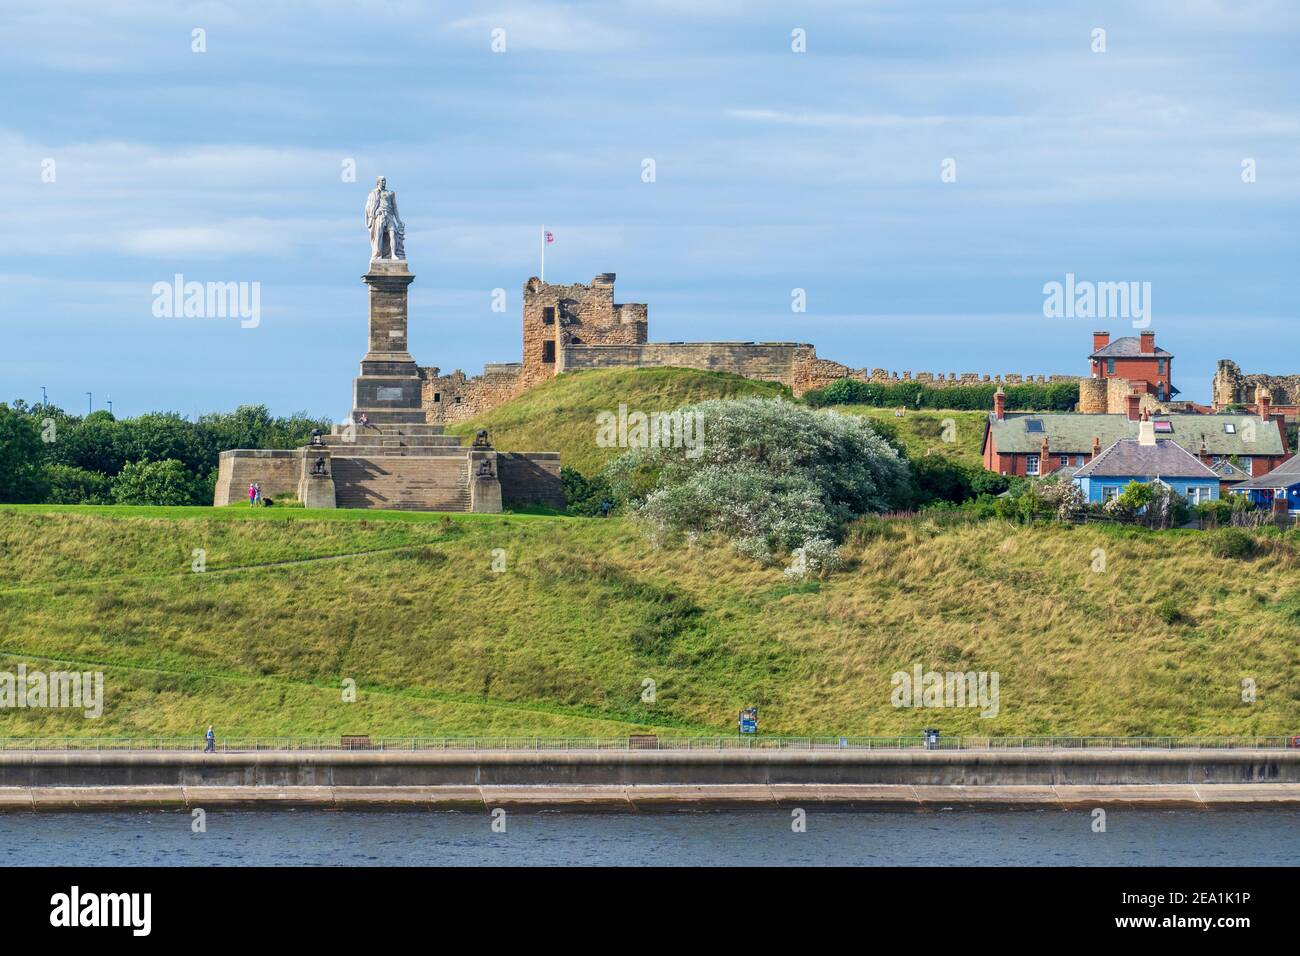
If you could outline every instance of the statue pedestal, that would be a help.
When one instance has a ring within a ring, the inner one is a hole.
[[[497,457],[495,451],[489,450],[471,449],[469,456],[470,502],[470,511],[480,513],[500,513],[502,509],[502,492],[497,470]]]
[[[300,476],[298,485],[297,496],[304,508],[336,508],[336,495],[332,472],[332,453],[330,447],[323,445],[309,445],[297,450],[300,461]],[[322,460],[323,472],[318,474],[313,472],[313,466],[318,459]]]
[[[424,423],[425,417],[422,407],[419,369],[408,350],[408,287],[414,278],[405,259],[372,259],[367,273],[362,277],[369,287],[369,329],[368,350],[361,362],[359,376],[354,381],[354,405],[352,417],[355,422],[364,411],[371,423],[378,425]]]

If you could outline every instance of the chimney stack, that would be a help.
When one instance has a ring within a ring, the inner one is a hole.
[[[1093,331],[1093,351],[1096,352],[1106,347],[1109,343],[1109,331]]]
[[[1050,451],[1048,438],[1045,434],[1040,444],[1040,453],[1039,476],[1044,477],[1053,470],[1049,462]]]
[[[1146,446],[1155,446],[1157,442],[1155,431],[1154,424],[1149,418],[1144,418],[1139,424],[1139,444]]]
[[[1140,334],[1140,351],[1144,354],[1152,354],[1156,351],[1154,341],[1155,335],[1154,331],[1142,331]]]
[[[1270,421],[1271,413],[1271,391],[1267,388],[1262,386],[1257,389],[1256,395],[1259,417],[1265,422]]]
[[[1099,455],[1101,450],[1099,436],[1094,435],[1091,458],[1095,458]]]
[[[1133,421],[1139,420],[1140,395],[1135,391],[1128,393],[1125,398],[1126,404],[1126,413],[1128,420]]]
[[[994,395],[994,413],[996,421],[1005,421],[1005,415],[1006,393],[1000,384]]]

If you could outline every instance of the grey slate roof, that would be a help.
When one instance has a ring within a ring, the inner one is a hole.
[[[1243,489],[1274,489],[1287,487],[1300,481],[1300,454],[1287,460],[1267,474],[1246,480],[1234,486],[1234,490]]]
[[[1074,477],[1099,477],[1198,478],[1218,480],[1214,472],[1172,440],[1158,438],[1154,445],[1144,445],[1135,439],[1123,439],[1113,444],[1076,472]]]
[[[1127,336],[1118,338],[1112,341],[1105,347],[1091,354],[1091,358],[1143,357],[1144,356],[1170,358],[1174,357],[1171,353],[1157,346],[1152,353],[1145,353],[1141,351],[1140,337]]]
[[[989,415],[989,430],[998,453],[1039,453],[1042,438],[1046,435],[1051,453],[1091,453],[1095,435],[1103,449],[1122,439],[1138,437],[1139,422],[1129,420],[1126,415],[1063,413],[1008,413],[1002,423]],[[1274,456],[1284,454],[1280,430],[1274,422],[1264,422],[1251,414],[1172,414],[1156,416],[1155,421],[1171,421],[1173,431],[1157,437],[1171,439],[1193,454],[1199,454],[1203,438],[1207,454],[1222,456]],[[1024,421],[1030,418],[1040,419],[1044,424],[1044,432],[1027,432]],[[1235,434],[1226,433],[1225,424],[1235,425]],[[1254,442],[1246,441],[1253,428]]]
[[[1226,459],[1210,466],[1221,481],[1232,482],[1243,481],[1250,478],[1250,472]]]

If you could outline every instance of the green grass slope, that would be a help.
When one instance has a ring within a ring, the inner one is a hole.
[[[0,711],[0,735],[196,735],[211,721],[225,735],[614,735],[646,729],[667,733],[732,733],[738,708],[758,703],[768,734],[915,734],[925,725],[965,734],[1203,734],[1300,732],[1300,560],[1295,537],[1274,540],[1263,555],[1247,562],[1212,557],[1200,533],[988,524],[941,527],[926,522],[863,525],[845,547],[846,568],[827,581],[798,584],[709,543],[655,551],[627,521],[523,516],[455,516],[226,509],[0,508],[0,671],[31,667],[104,671],[106,712],[98,721],[58,709]],[[891,706],[891,674],[919,663],[927,669],[1000,673],[1001,713],[983,720],[972,710],[908,710]],[[1257,702],[1241,701],[1242,680],[1257,684]],[[344,703],[341,686],[356,680],[358,701]],[[493,549],[504,549],[505,571],[492,571]],[[206,571],[192,571],[195,548],[205,551]],[[646,679],[656,682],[654,703],[641,700]],[[1105,551],[1105,571],[1095,572],[1097,548]]]
[[[981,446],[986,412],[940,410],[906,410],[902,416],[897,416],[895,409],[861,405],[829,406],[832,411],[865,417],[881,423],[884,431],[898,440],[906,449],[909,457],[917,458],[930,454],[939,454],[964,464],[976,467],[982,467]]]
[[[596,443],[596,415],[604,410],[617,414],[620,404],[625,404],[630,412],[670,411],[687,404],[712,398],[767,397],[789,396],[789,391],[778,384],[754,381],[734,374],[674,368],[589,370],[563,374],[469,422],[447,428],[448,434],[471,435],[479,428],[489,428],[494,446],[503,451],[559,451],[562,464],[591,476],[625,449],[599,447]]]

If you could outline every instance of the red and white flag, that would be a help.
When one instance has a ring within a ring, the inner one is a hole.
[[[554,243],[554,234],[549,231],[545,231],[544,235],[546,243]]]

